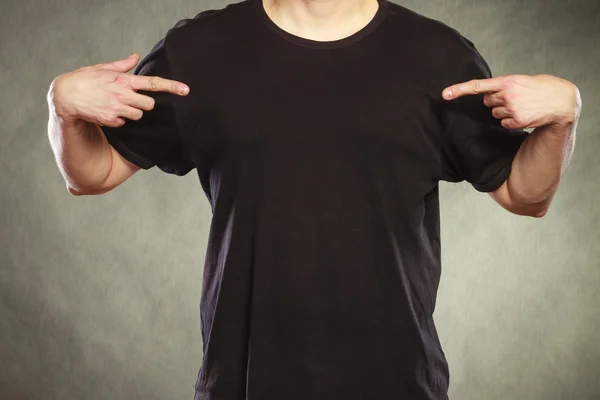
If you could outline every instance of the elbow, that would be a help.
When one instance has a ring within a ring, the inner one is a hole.
[[[70,186],[67,186],[68,192],[73,195],[76,196],[80,196],[86,194],[82,192],[81,192],[74,188]]]
[[[517,215],[533,217],[534,218],[542,218],[547,215],[551,203],[554,196],[555,190],[541,198],[539,196],[535,198],[524,198],[520,196],[516,196],[508,191],[508,186],[505,184],[504,191],[500,192],[500,191],[492,196],[497,201],[506,209],[510,212]]]
[[[528,215],[535,218],[540,218],[544,217],[547,213],[549,208],[547,207],[544,208],[535,212],[531,214]]]
[[[540,209],[527,209],[521,208],[515,209],[507,208],[507,210],[511,213],[516,215],[537,218],[537,219],[542,218],[547,214],[548,210],[548,208]]]
[[[507,206],[507,210],[514,214],[522,216],[526,216],[536,218],[542,218],[548,213],[549,207],[549,202],[545,202],[541,204],[540,203],[523,205],[508,207]]]
[[[530,203],[523,206],[523,209],[527,211],[526,215],[535,218],[542,218],[547,214],[554,195],[554,191],[551,195],[547,196],[544,200],[540,201],[536,201],[535,203]]]
[[[93,195],[97,195],[105,193],[111,190],[113,189],[111,188],[106,188],[91,190],[87,190],[80,188],[78,189],[73,187],[69,185],[67,185],[67,189],[69,193],[75,196]]]
[[[73,187],[69,186],[67,188],[69,193],[75,196],[79,196],[90,195],[96,194],[96,192],[92,192],[81,189],[77,189]]]

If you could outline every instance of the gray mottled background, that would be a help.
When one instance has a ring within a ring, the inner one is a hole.
[[[135,51],[145,55],[177,20],[210,8],[222,8],[228,3],[185,0],[3,0],[0,15],[0,167],[0,400],[44,399],[191,399],[202,354],[198,307],[210,209],[194,172],[182,178],[162,174],[158,169],[138,173],[118,189],[104,195],[75,197],[69,194],[54,161],[46,135],[48,113],[45,94],[55,75],[86,65],[120,59]],[[435,318],[451,370],[451,400],[517,400],[600,399],[600,161],[600,102],[596,93],[600,91],[600,1],[397,0],[400,4],[453,26],[476,44],[496,75],[512,73],[550,73],[570,80],[580,87],[583,103],[574,159],[549,213],[542,219],[515,216],[466,184],[442,183],[443,271]]]

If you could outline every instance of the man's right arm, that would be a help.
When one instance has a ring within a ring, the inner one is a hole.
[[[105,193],[118,186],[140,169],[140,167],[124,159],[107,141],[99,125],[82,120],[66,120],[55,112],[51,102],[49,102],[50,108],[48,127],[48,137],[59,169],[67,185],[69,192],[75,195],[88,195]]]
[[[71,194],[77,195],[105,193],[120,185],[142,167],[151,165],[148,158],[141,160],[139,156],[131,161],[124,158],[111,144],[104,133],[108,129],[124,136],[126,131],[113,131],[125,125],[126,120],[140,121],[144,113],[155,109],[156,102],[150,92],[164,92],[185,96],[190,91],[186,84],[156,76],[129,75],[125,73],[137,65],[138,55],[134,54],[128,58],[110,63],[86,67],[56,77],[51,84],[47,96],[49,110],[48,137],[57,164]],[[171,136],[151,134],[149,125],[142,128],[147,133],[143,137],[145,147],[155,150],[159,154],[152,154],[152,158],[163,158],[159,151],[170,151]],[[155,118],[148,120],[154,132],[161,126],[170,123],[163,120],[162,108],[156,111]],[[156,64],[155,57],[152,53],[142,64],[149,68]],[[136,74],[142,70],[139,65]],[[142,94],[137,91],[145,91],[147,95]],[[162,72],[157,67],[153,71]]]
[[[75,195],[94,194],[100,194],[108,192],[118,186],[141,168],[124,159],[107,141],[99,125],[79,119],[71,119],[65,116],[61,116],[54,103],[53,92],[55,82],[52,83],[48,96],[49,111],[48,132],[48,137],[59,169],[67,185],[69,192]]]

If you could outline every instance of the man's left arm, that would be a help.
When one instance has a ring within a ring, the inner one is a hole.
[[[582,105],[579,89],[572,83],[556,76],[542,75],[509,75],[486,79],[473,80],[450,86],[442,92],[443,99],[450,100],[466,95],[484,94],[483,101],[485,105],[492,108],[492,115],[501,121],[502,126],[508,129],[535,128],[522,143],[512,162],[510,175],[500,187],[489,194],[496,202],[509,211],[516,214],[540,217],[545,215],[561,180],[568,167],[574,150],[577,125]],[[452,94],[447,94],[450,89]]]

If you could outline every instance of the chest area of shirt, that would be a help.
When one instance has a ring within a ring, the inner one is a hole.
[[[435,164],[438,154],[439,125],[433,104],[431,90],[415,77],[414,65],[382,65],[376,62],[323,63],[302,59],[283,59],[276,57],[244,57],[236,58],[215,55],[202,64],[190,69],[190,74],[181,78],[191,87],[191,95],[178,101],[178,110],[181,121],[186,121],[182,131],[190,145],[216,157],[225,152],[263,151],[267,154],[284,155],[288,153],[310,157],[318,154],[351,156],[350,152],[361,151],[364,155],[379,158],[392,157],[406,165],[420,166]]]

